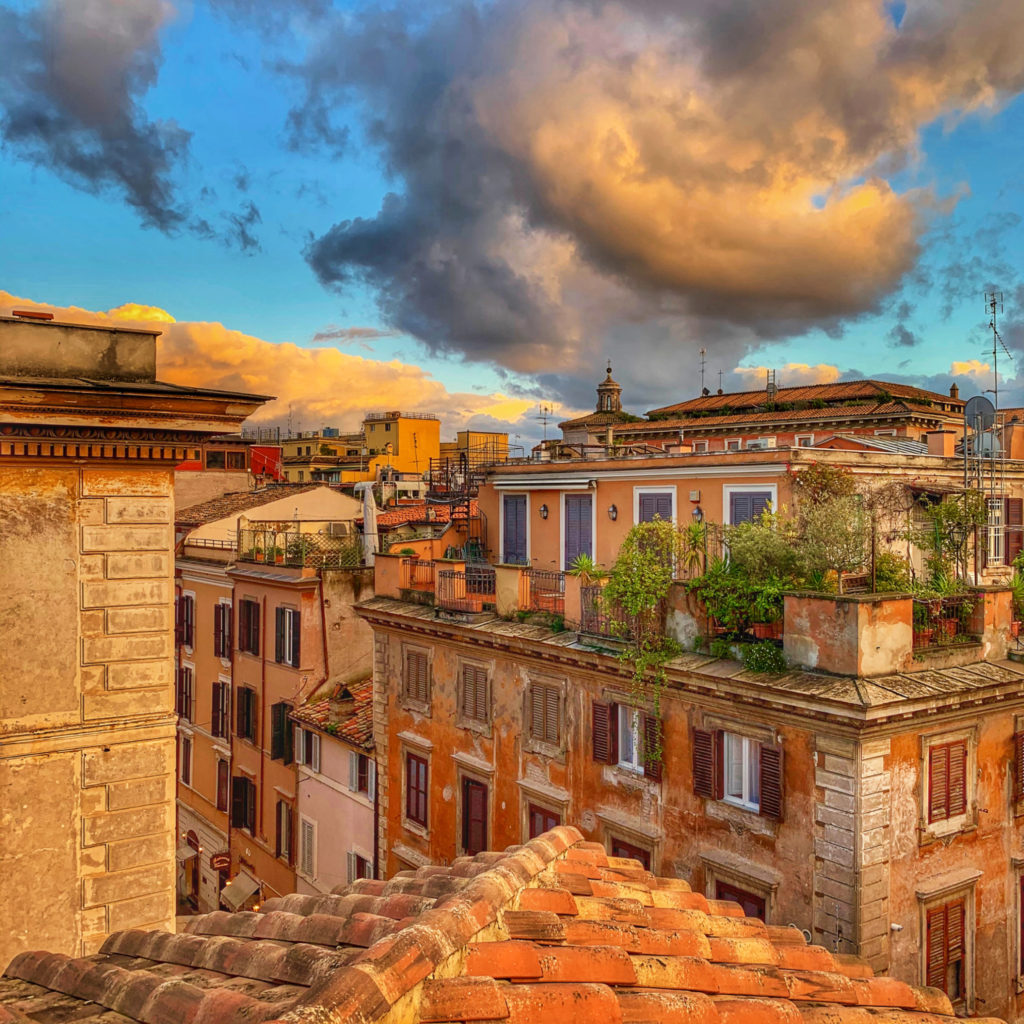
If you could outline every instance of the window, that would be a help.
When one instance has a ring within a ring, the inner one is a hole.
[[[651,870],[651,851],[613,836],[610,842],[612,857],[628,858],[639,861],[647,871]]]
[[[218,811],[227,811],[228,809],[230,782],[230,773],[228,760],[218,759],[217,764],[217,777],[216,806]]]
[[[740,490],[727,487],[726,492],[728,497],[729,521],[730,525],[736,525],[746,522],[750,522],[760,517],[763,512],[772,508],[774,504],[774,492],[767,490]]]
[[[271,706],[271,742],[270,755],[272,760],[282,760],[286,765],[291,764],[294,758],[293,741],[294,733],[288,717],[292,710],[292,705],[286,702],[279,702]]]
[[[298,481],[300,482],[304,482],[304,480],[305,474],[303,470],[299,470],[298,473]]]
[[[766,920],[766,900],[761,896],[747,891],[726,881],[718,880],[715,884],[715,899],[725,900],[739,904],[742,908],[746,917],[757,918],[763,921]]]
[[[276,833],[275,856],[282,858],[291,864],[292,856],[292,807],[286,800],[278,800],[276,806]]]
[[[349,756],[349,791],[362,794],[370,800],[375,799],[375,784],[376,768],[374,760],[368,755],[350,751]]]
[[[428,764],[426,759],[413,753],[406,753],[406,818],[411,822],[426,829],[428,821]]]
[[[927,908],[925,914],[926,945],[925,954],[925,984],[940,989],[945,992],[955,1006],[966,1002],[965,909],[964,899],[960,898],[938,906]]]
[[[299,872],[310,878],[315,877],[316,869],[316,823],[306,818],[300,818],[300,827]]]
[[[505,564],[528,564],[528,540],[527,495],[507,495],[503,496],[502,541],[502,557]]]
[[[657,518],[666,521],[673,521],[674,492],[669,491],[639,491],[637,495],[637,509],[636,522],[641,523],[651,522]]]
[[[192,740],[190,736],[182,734],[179,737],[179,777],[181,782],[187,786],[191,786],[192,762]]]
[[[257,601],[249,599],[242,599],[239,603],[239,627],[238,650],[258,656],[260,652],[260,606]]]
[[[662,723],[654,716],[630,707],[606,702],[594,701],[592,707],[592,758],[597,763],[622,766],[634,771],[642,771],[644,775],[659,782],[662,776],[662,760],[659,756],[662,737]],[[628,751],[628,757],[623,752],[623,744]]]
[[[464,663],[461,668],[459,709],[461,717],[477,722],[486,723],[489,719],[489,702],[487,670],[481,666]]]
[[[742,447],[742,438],[728,438],[725,442],[725,451],[739,451]]]
[[[694,791],[697,795],[729,803],[777,820],[782,820],[783,792],[782,751],[752,738],[723,730],[697,730],[693,734],[692,748]]]
[[[593,556],[592,532],[593,520],[593,500],[591,495],[579,495],[565,494],[564,499],[564,568],[569,570],[579,555]]]
[[[804,435],[795,435],[795,443],[797,447],[812,447],[814,443],[814,434],[806,434]]]
[[[559,815],[548,809],[530,803],[528,810],[529,839],[532,839],[560,825],[562,820]]]
[[[210,450],[206,452],[205,463],[207,469],[225,469],[225,451]]]
[[[300,614],[297,609],[278,607],[276,611],[275,650],[275,661],[280,664],[284,664],[294,667],[300,666]]]
[[[692,441],[692,453],[707,453],[708,449],[708,440]]]
[[[294,729],[294,758],[296,762],[309,768],[314,772],[320,772],[320,736],[316,733],[296,725]]]
[[[967,807],[967,744],[965,739],[930,746],[928,752],[928,823],[951,819],[965,814]]]
[[[1005,561],[1004,502],[1003,498],[993,498],[987,500],[987,524],[986,531],[987,539],[986,554],[987,566],[1002,566]]]
[[[402,687],[402,691],[405,698],[426,705],[430,703],[430,675],[428,658],[425,651],[415,650],[406,650],[404,656],[404,669]]]
[[[256,787],[253,781],[243,776],[235,776],[232,781],[232,802],[231,823],[233,827],[249,829],[250,833],[255,833],[256,813]]]
[[[362,878],[369,879],[373,878],[373,872],[371,862],[354,851],[350,851],[347,856],[348,860],[348,882],[351,883]]]
[[[232,606],[228,603],[221,602],[214,606],[214,655],[225,659],[230,658],[232,644]]]
[[[212,685],[211,718],[211,732],[214,737],[227,738],[229,734],[230,722],[230,712],[231,690],[230,684],[222,682],[217,682]]]
[[[236,735],[240,738],[256,743],[257,712],[256,707],[256,690],[243,686],[238,688],[237,695]]]
[[[481,852],[487,848],[488,787],[483,783],[468,777],[462,777],[462,845],[464,853],[471,856]]]
[[[746,441],[746,448],[749,450],[762,450],[776,447],[776,437],[761,437],[759,438],[751,438]]]
[[[230,470],[244,470],[246,467],[246,454],[243,452],[228,452],[226,455],[226,468]]]
[[[529,689],[528,732],[531,739],[557,746],[560,742],[561,728],[561,688],[555,685],[532,683]]]
[[[878,429],[873,432],[875,436],[889,436],[894,437],[897,435],[897,431],[894,429]]]
[[[195,601],[193,595],[184,593],[179,595],[176,601],[176,642],[187,647],[193,647],[194,641]]]
[[[194,699],[193,668],[182,664],[177,671],[176,700],[176,712],[179,718],[191,722],[195,719]]]

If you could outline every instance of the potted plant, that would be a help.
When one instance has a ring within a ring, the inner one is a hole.
[[[285,551],[281,546],[273,545],[268,550],[268,554],[275,564],[283,564],[285,555]]]
[[[753,606],[751,629],[756,639],[779,639],[782,634],[783,595],[781,581],[774,577],[769,577],[758,586]]]
[[[915,600],[913,608],[913,632],[914,646],[926,646],[932,643],[935,632],[927,604]]]

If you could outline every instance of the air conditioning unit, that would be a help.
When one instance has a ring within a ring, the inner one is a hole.
[[[351,521],[339,521],[337,522],[331,522],[327,524],[327,536],[335,538],[349,538],[352,534],[353,525]]]

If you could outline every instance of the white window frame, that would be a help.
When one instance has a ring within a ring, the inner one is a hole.
[[[299,814],[298,872],[311,880],[315,879],[317,875],[317,841],[318,829],[316,820]],[[306,838],[307,834],[311,836],[307,846]]]
[[[640,495],[646,494],[670,493],[672,500],[672,514],[670,520],[674,525],[677,521],[678,511],[678,503],[677,486],[673,483],[659,486],[633,486],[633,525],[639,524]]]
[[[643,758],[643,722],[640,710],[629,704],[618,704],[616,727],[618,731],[618,767],[637,774],[642,774],[644,769]],[[624,739],[627,734],[630,738],[631,754],[630,759],[624,759],[623,754],[625,746]]]
[[[722,738],[722,770],[723,774],[722,801],[750,811],[760,813],[760,741],[752,737],[724,730]],[[741,778],[738,794],[730,793],[730,777],[733,755],[739,753]]]
[[[296,763],[306,768],[311,772],[319,774],[321,761],[321,747],[319,734],[312,730],[305,729],[296,723],[294,738],[294,759]],[[307,735],[311,738],[309,759],[307,761],[305,739]]]
[[[369,754],[363,752],[349,751],[349,790],[358,797],[373,802],[375,797],[376,779],[376,767],[375,758]],[[367,759],[367,788],[366,793],[358,789],[359,761],[360,756]]]
[[[894,429],[875,429],[873,432],[873,436],[893,437],[897,436],[897,431]]]
[[[742,450],[743,444],[743,437],[736,437],[734,438],[726,438],[724,444],[724,451],[738,451]]]
[[[919,827],[918,832],[921,845],[971,829],[977,826],[977,728],[961,729],[921,736],[920,760]],[[962,814],[929,823],[930,793],[930,751],[932,747],[961,741],[965,742],[967,754],[965,770],[965,809]]]
[[[987,510],[986,526],[987,542],[987,567],[1001,567],[1005,565],[1005,502],[1003,498],[990,498],[986,500]]]
[[[767,450],[776,448],[776,436],[765,436],[761,437],[748,439],[745,443],[746,450]]]
[[[709,442],[705,439],[692,441],[692,452],[695,454],[700,454],[707,453],[709,449]]]
[[[778,485],[774,483],[759,483],[757,484],[729,484],[723,485],[723,495],[722,520],[725,525],[731,525],[731,494],[736,493],[763,492],[768,491],[771,495],[771,510],[774,512],[778,511]]]
[[[794,437],[794,443],[796,447],[812,447],[814,444],[814,433],[810,434],[796,434]],[[806,441],[808,444],[801,444],[802,441]]]

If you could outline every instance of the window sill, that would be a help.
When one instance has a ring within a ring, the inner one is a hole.
[[[399,701],[399,706],[406,711],[422,715],[426,717],[431,717],[431,704],[428,702],[423,702],[403,696]]]
[[[429,840],[430,836],[429,828],[421,825],[403,817],[402,824],[404,829],[410,833],[426,840]]]
[[[482,721],[478,719],[459,716],[456,720],[457,726],[488,738],[492,738],[492,723],[489,721]]]
[[[928,824],[921,822],[919,826],[919,845],[924,846],[939,842],[949,842],[959,835],[973,832],[977,830],[977,822],[965,814],[954,818]]]
[[[564,764],[566,752],[564,748],[559,744],[552,744],[545,741],[527,737],[524,741],[524,752],[537,754]],[[1024,806],[1022,806],[1022,813],[1024,813]]]
[[[705,812],[708,818],[726,823],[732,829],[737,831],[742,830],[769,837],[775,837],[779,822],[766,818],[757,813],[721,800],[705,799]]]

